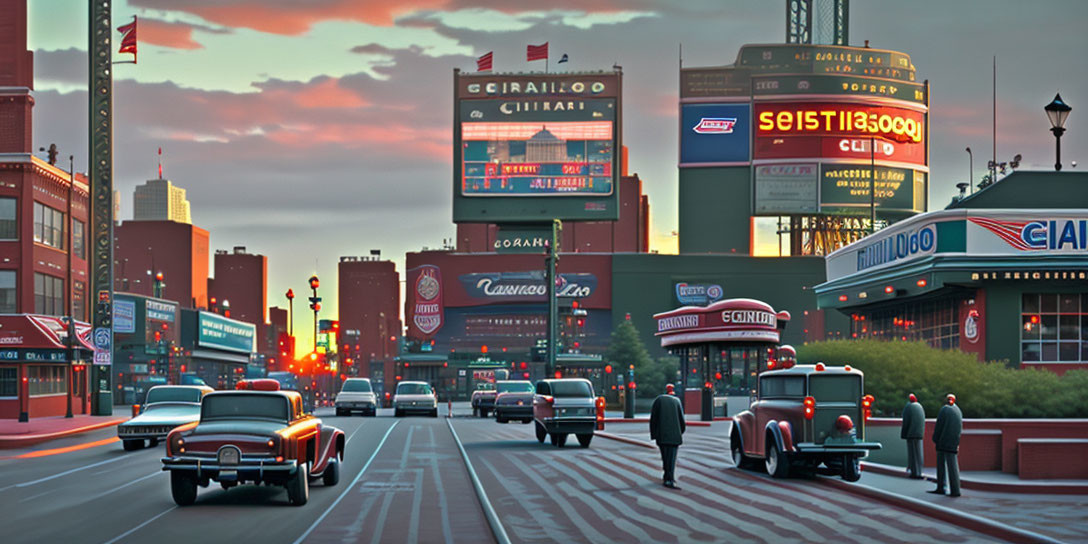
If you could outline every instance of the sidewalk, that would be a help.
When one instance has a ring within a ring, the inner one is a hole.
[[[60,416],[33,418],[28,422],[21,423],[14,419],[0,419],[0,449],[11,449],[25,447],[62,437],[117,425],[129,418],[130,407],[115,407],[113,416],[100,416],[76,415],[71,418]]]

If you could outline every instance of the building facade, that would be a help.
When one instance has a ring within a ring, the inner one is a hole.
[[[381,259],[377,254],[367,257],[341,257],[338,267],[338,296],[340,359],[341,370],[348,375],[368,376],[377,384],[382,383],[385,391],[391,391],[395,384],[396,371],[393,367],[398,351],[398,342],[403,333],[402,323],[400,317],[400,277],[394,262]]]
[[[126,221],[114,228],[115,249],[114,254],[114,283],[116,291],[150,296],[154,296],[154,275],[160,272],[164,275],[165,287],[161,296],[166,299],[177,301],[182,308],[208,308],[209,244],[209,232],[203,229],[189,224],[167,221]]]
[[[190,204],[186,198],[186,190],[175,186],[170,180],[160,179],[147,180],[145,184],[135,188],[133,196],[134,215],[133,219],[137,221],[172,221],[187,224],[191,224]]]
[[[208,294],[210,299],[216,299],[214,307],[218,308],[220,313],[234,319],[252,324],[257,327],[257,346],[264,346],[267,341],[267,316],[268,300],[267,296],[268,274],[268,264],[266,256],[258,254],[248,254],[244,246],[235,246],[232,251],[216,250],[214,257],[214,280],[208,280]]]

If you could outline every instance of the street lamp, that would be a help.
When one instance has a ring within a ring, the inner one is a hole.
[[[288,289],[285,295],[289,302],[289,311],[288,332],[289,336],[293,336],[293,300],[295,297],[293,289]]]
[[[313,338],[314,346],[313,353],[317,351],[318,318],[318,314],[321,308],[321,298],[317,296],[317,290],[319,286],[319,281],[318,276],[314,275],[309,278],[309,284],[312,290],[312,295],[309,299],[310,303],[310,307],[314,313],[314,321]]]
[[[1064,127],[1065,121],[1072,108],[1063,102],[1060,94],[1056,94],[1055,98],[1044,108],[1052,126],[1051,130],[1055,137],[1056,141],[1056,157],[1055,170],[1060,171],[1062,167],[1060,156],[1060,139],[1065,131]]]
[[[966,147],[966,151],[969,156],[969,180],[968,185],[970,189],[971,193],[973,193],[973,155],[972,151],[970,147]]]

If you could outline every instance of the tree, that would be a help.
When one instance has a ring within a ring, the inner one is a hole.
[[[627,373],[630,365],[635,365],[635,380],[637,384],[637,396],[642,397],[654,397],[664,392],[665,384],[674,379],[677,366],[676,362],[670,358],[654,360],[644,345],[637,329],[631,321],[624,321],[613,330],[608,349],[605,354],[606,361],[612,365],[615,372]]]

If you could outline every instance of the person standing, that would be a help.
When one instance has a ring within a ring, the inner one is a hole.
[[[925,427],[925,414],[924,409],[912,392],[902,412],[902,419],[901,438],[906,440],[907,446],[907,467],[910,479],[923,479],[922,471],[923,467],[923,443]]]
[[[956,398],[952,393],[946,396],[947,404],[941,408],[938,414],[934,430],[933,439],[937,453],[937,488],[928,493],[944,494],[944,489],[946,473],[949,486],[949,497],[960,497],[960,487],[958,461],[958,450],[962,429],[962,413],[959,407],[955,404]]]
[[[675,483],[675,468],[679,447],[682,443],[682,434],[687,430],[683,411],[680,401],[674,394],[674,386],[670,383],[666,388],[666,393],[657,397],[652,406],[650,420],[650,431],[651,439],[656,441],[661,454],[663,466],[663,486],[670,488],[678,489]]]

